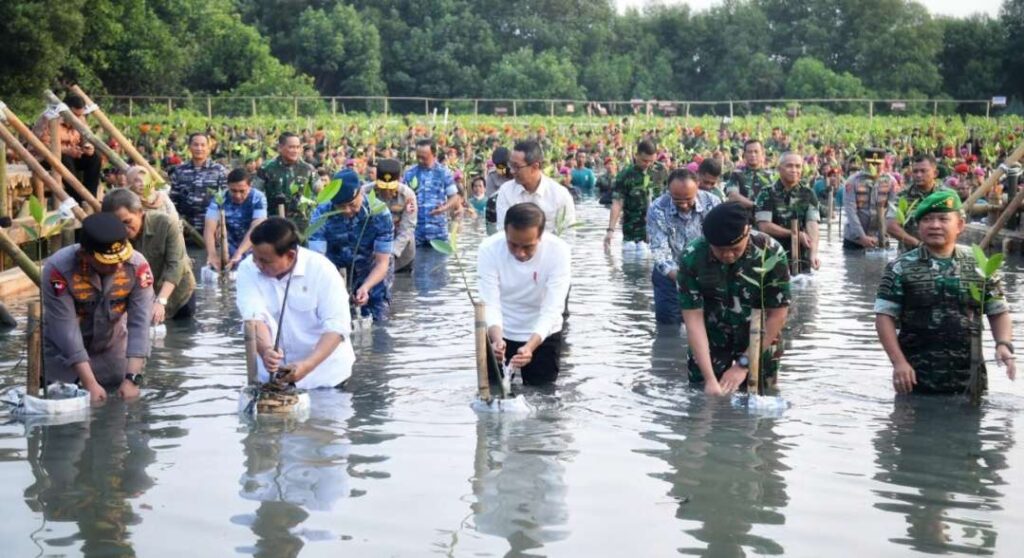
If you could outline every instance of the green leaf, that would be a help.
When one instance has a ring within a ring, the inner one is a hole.
[[[389,210],[388,206],[377,198],[375,191],[371,189],[370,193],[367,197],[369,205],[370,216],[374,216],[379,215]]]
[[[769,271],[774,269],[782,259],[780,255],[774,254],[764,261],[764,269]]]
[[[342,181],[339,179],[333,179],[317,194],[317,200],[318,204],[326,203],[333,199],[340,189],[342,185]]]
[[[39,199],[35,195],[31,195],[29,199],[29,211],[31,216],[36,223],[42,225],[45,215],[45,209]]]
[[[44,227],[49,227],[55,225],[61,218],[60,213],[54,213],[46,218],[42,223]]]
[[[437,239],[435,239],[430,241],[431,247],[435,250],[443,254],[447,255],[451,255],[455,252],[452,246],[449,242]]]
[[[981,247],[977,244],[973,244],[972,247],[973,254],[978,267],[982,270],[986,269],[987,265],[988,259]]]
[[[969,286],[970,293],[973,299],[980,304],[982,304],[982,294],[976,284],[972,283]]]
[[[313,222],[309,224],[304,232],[303,237],[307,240],[315,233],[326,224],[327,220],[332,216],[340,213],[341,212],[336,210],[334,211],[330,211],[322,214]]]
[[[741,272],[737,274],[739,275],[739,277],[756,287],[760,287],[760,286],[759,282]]]
[[[1003,253],[996,253],[987,261],[984,270],[984,277],[987,279],[991,279],[1003,264],[1004,257]]]
[[[26,232],[30,239],[35,240],[39,238],[38,233],[36,229],[28,226],[23,223],[19,223],[22,229]]]

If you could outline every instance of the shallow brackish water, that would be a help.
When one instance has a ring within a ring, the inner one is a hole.
[[[563,373],[556,387],[527,393],[538,412],[527,418],[476,416],[468,406],[475,394],[471,310],[454,263],[427,252],[413,275],[398,275],[392,323],[354,341],[358,359],[349,392],[314,392],[312,417],[304,423],[243,421],[235,412],[245,364],[232,295],[202,290],[200,317],[191,325],[172,324],[152,353],[143,400],[128,404],[112,400],[84,423],[45,426],[0,419],[0,537],[3,556],[285,556],[499,555],[622,556],[704,555],[895,556],[917,553],[1017,555],[1024,546],[1024,452],[1015,441],[1024,388],[990,368],[990,395],[980,411],[948,398],[895,402],[890,386],[890,366],[875,339],[871,309],[883,259],[842,254],[837,231],[823,253],[825,267],[813,287],[796,291],[779,388],[793,406],[779,418],[758,417],[690,389],[685,378],[685,342],[678,329],[654,326],[648,264],[622,262],[617,242],[608,256],[600,246],[608,211],[587,201],[574,247],[574,281]],[[23,331],[0,334],[0,383],[7,387],[22,382]],[[1006,277],[1018,345],[1024,345],[1020,260],[1010,260]],[[461,243],[474,246],[480,231],[470,224]]]

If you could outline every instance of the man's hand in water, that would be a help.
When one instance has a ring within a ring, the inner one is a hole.
[[[278,375],[277,382],[287,384],[297,383],[309,374],[313,370],[304,360],[288,364],[281,367]]]

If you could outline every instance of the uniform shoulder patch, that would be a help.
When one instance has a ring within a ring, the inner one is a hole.
[[[48,280],[55,295],[60,297],[67,289],[67,281],[59,271],[55,269],[52,269]]]
[[[147,262],[143,262],[136,267],[136,277],[138,285],[142,288],[148,288],[153,285],[154,280],[150,266]]]

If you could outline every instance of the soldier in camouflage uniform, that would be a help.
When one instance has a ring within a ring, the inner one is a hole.
[[[278,142],[279,156],[266,163],[256,174],[251,186],[265,193],[269,207],[269,215],[279,215],[279,206],[283,204],[285,208],[285,216],[293,219],[299,216],[298,207],[299,196],[291,193],[292,185],[296,183],[304,184],[308,181],[316,179],[315,168],[301,159],[302,149],[300,138],[295,133],[285,132],[280,135]]]
[[[935,158],[929,154],[923,153],[916,156],[911,167],[913,183],[910,187],[893,197],[886,214],[887,230],[889,235],[900,242],[902,250],[908,250],[921,245],[921,241],[917,236],[917,225],[914,221],[913,215],[916,204],[935,191],[950,190],[945,186],[937,183],[937,166]],[[901,224],[897,216],[901,198],[907,200],[908,212],[907,221]]]
[[[787,254],[787,258],[793,258],[792,245],[791,220],[797,219],[801,246],[799,268],[799,273],[805,273],[820,267],[818,256],[819,230],[818,225],[820,219],[818,198],[811,188],[800,182],[803,165],[801,157],[794,153],[786,153],[780,158],[779,167],[780,178],[770,188],[762,189],[757,198],[755,217],[759,230],[768,234],[781,243]]]
[[[326,218],[326,223],[309,236],[309,249],[325,255],[337,267],[346,271],[355,304],[361,307],[361,316],[373,316],[374,321],[387,320],[390,306],[390,290],[394,275],[393,239],[394,229],[391,213],[383,202],[377,201],[373,205],[367,195],[362,194],[359,175],[352,169],[345,169],[334,177],[342,182],[341,188],[331,201],[318,206],[312,214],[311,221],[316,222],[321,216],[333,211],[342,212]]]
[[[612,194],[612,203],[608,228],[605,240],[605,246],[609,245],[621,214],[623,231],[623,244],[646,242],[646,215],[653,196],[659,195],[663,186],[657,182],[658,178],[654,174],[654,160],[656,149],[649,140],[641,140],[638,144],[634,162],[621,171],[615,179]]]
[[[764,168],[765,162],[764,148],[760,141],[755,139],[750,139],[743,144],[743,155],[745,167],[732,173],[726,184],[725,193],[729,201],[737,201],[747,208],[753,210],[755,201],[761,190],[771,186],[772,182],[770,175]]]
[[[745,387],[749,364],[747,352],[749,341],[751,308],[763,308],[765,316],[763,351],[760,359],[762,375],[767,385],[772,385],[777,374],[781,352],[781,332],[786,320],[790,298],[788,262],[781,246],[768,235],[750,230],[747,210],[737,202],[725,202],[712,209],[705,218],[702,226],[705,237],[692,241],[680,256],[677,277],[679,301],[687,331],[689,345],[688,364],[690,382],[704,383],[705,393],[722,395]],[[776,260],[763,277],[754,269],[765,266],[763,258]]]
[[[209,138],[203,133],[193,133],[189,138],[189,146],[192,156],[191,160],[176,167],[170,175],[171,179],[170,198],[176,207],[181,219],[192,226],[201,233],[204,227],[205,215],[210,199],[210,191],[219,191],[226,187],[227,170],[223,165],[213,162],[209,157]]]
[[[1006,366],[1009,379],[1015,378],[1015,364],[1013,359],[1012,328],[1009,311],[998,275],[986,281],[978,272],[972,250],[955,242],[966,224],[956,192],[947,190],[933,193],[920,202],[913,214],[919,225],[923,245],[910,250],[889,263],[881,281],[874,306],[878,336],[893,365],[893,387],[899,393],[956,393],[965,391],[970,381],[971,353],[971,335],[980,335],[983,314],[987,315],[996,345],[996,361]],[[979,363],[984,387],[987,379],[983,363]]]

